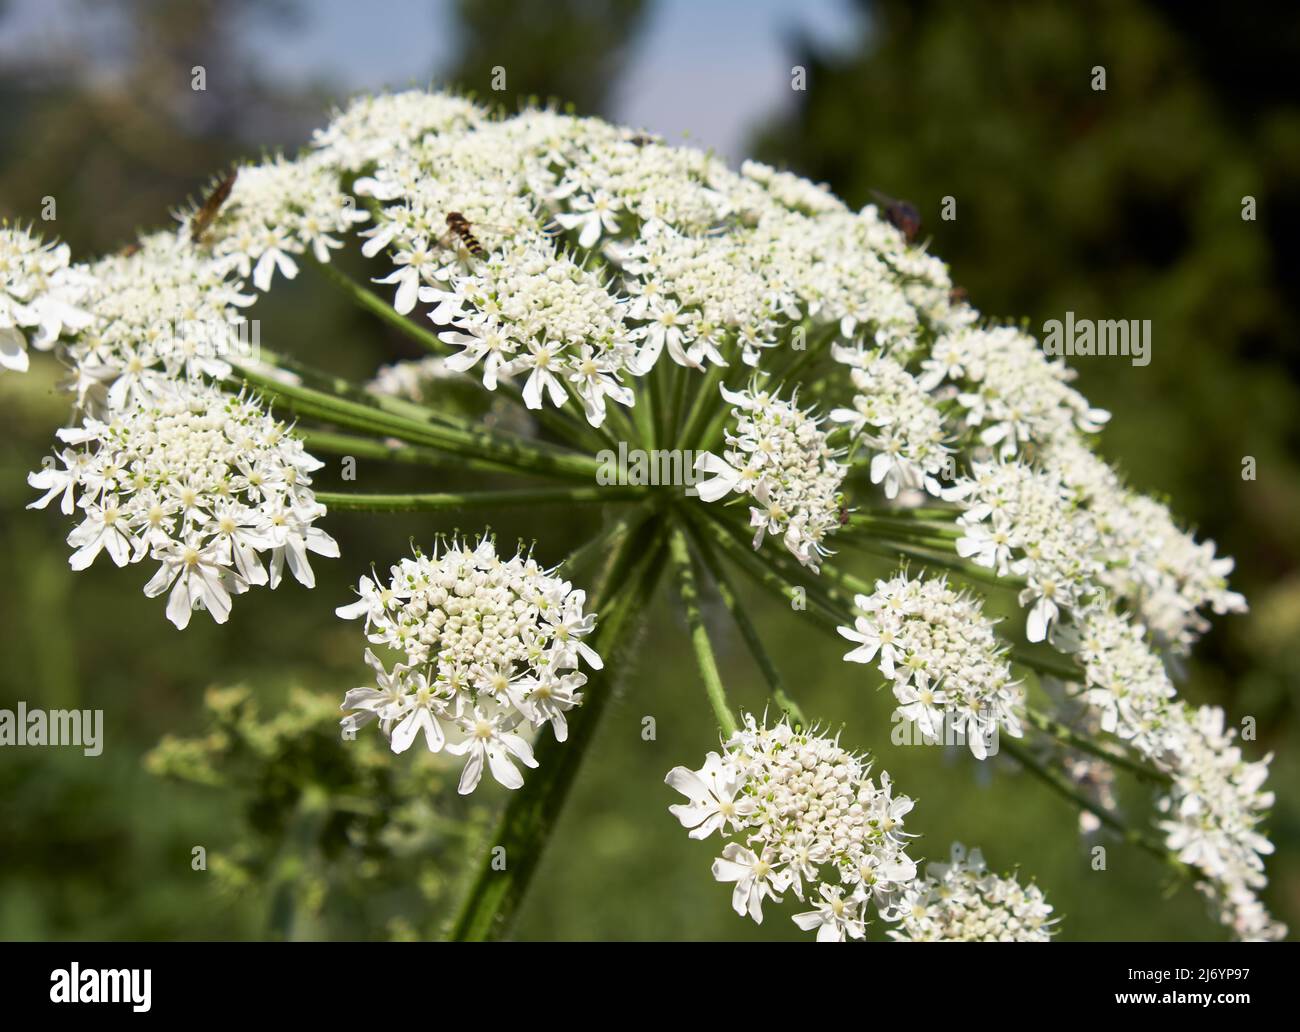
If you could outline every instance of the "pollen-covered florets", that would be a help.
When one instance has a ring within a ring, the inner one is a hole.
[[[948,496],[959,498],[964,511],[958,520],[963,532],[954,545],[958,554],[1003,576],[1014,574],[1028,583],[1020,597],[1021,605],[1029,607],[1026,635],[1031,643],[1046,639],[1063,613],[1069,614],[1097,590],[1102,569],[1100,544],[1094,520],[1074,502],[1068,489],[1056,474],[1018,461],[972,463],[972,473],[952,487]]]
[[[894,500],[901,490],[923,489],[936,497],[944,490],[939,478],[949,469],[951,450],[945,443],[948,435],[941,411],[916,380],[897,360],[876,350],[833,348],[834,359],[850,367],[855,396],[852,409],[835,409],[830,416],[836,422],[848,425],[855,441],[860,441],[871,450],[870,480],[883,486],[886,497]]]
[[[347,172],[358,172],[398,149],[408,146],[429,134],[472,125],[482,120],[486,114],[469,100],[454,95],[417,90],[359,97],[334,114],[328,126],[313,133],[312,144],[323,157]]]
[[[722,397],[734,407],[737,425],[726,436],[728,449],[721,458],[707,451],[696,460],[696,471],[712,476],[696,485],[700,499],[712,502],[734,493],[751,499],[751,526],[755,528],[754,547],[759,548],[766,534],[780,535],[789,551],[803,564],[816,570],[827,551],[822,542],[840,523],[841,503],[840,486],[848,469],[837,461],[841,454],[830,446],[817,418],[790,402],[756,389],[734,392],[721,388]]]
[[[230,274],[229,263],[219,263],[198,252],[186,238],[167,231],[146,235],[127,251],[105,257],[90,267],[95,286],[86,303],[95,315],[94,323],[66,348],[73,367],[73,386],[78,407],[100,416],[138,404],[148,404],[174,380],[206,376],[220,379],[231,372],[230,360],[250,357],[254,344],[242,310],[255,300],[243,291],[243,283]]]
[[[46,243],[23,227],[0,225],[0,369],[21,372],[28,368],[27,345],[48,351],[64,332],[75,332],[90,324],[92,317],[81,307],[90,287],[90,277],[83,269],[69,266],[70,253],[66,244]]]
[[[1273,920],[1255,895],[1266,883],[1262,857],[1275,851],[1271,842],[1257,829],[1274,800],[1274,793],[1263,789],[1272,755],[1247,763],[1236,743],[1236,732],[1226,727],[1223,709],[1207,706],[1195,708],[1179,702],[1171,708],[1168,751],[1162,762],[1172,772],[1172,790],[1158,803],[1166,818],[1160,822],[1169,850],[1205,877],[1199,886],[1218,910],[1218,916],[1240,939],[1271,940],[1284,938],[1287,926]]]
[[[151,559],[163,564],[144,588],[150,598],[170,591],[166,615],[179,629],[187,626],[193,610],[207,610],[218,624],[228,619],[232,596],[258,585],[278,586],[285,565],[308,588],[315,584],[307,552],[337,557],[337,544],[314,524],[325,512],[310,490],[310,474],[322,465],[252,397],[232,396],[199,381],[176,380],[160,384],[151,401],[116,411],[104,421],[88,416],[80,427],[57,431],[66,447],[27,481],[45,494],[28,507],[42,508],[58,497],[63,514],[79,513],[81,522],[68,536],[73,570],[87,569],[102,551],[119,567]]]
[[[1053,931],[1052,909],[1038,885],[1021,886],[1014,877],[1002,877],[988,871],[980,849],[968,851],[959,843],[952,846],[951,862],[946,864],[928,864],[925,875],[908,886],[898,907],[900,927],[888,934],[897,941],[956,941],[1049,942]]]
[[[503,561],[489,537],[473,547],[454,541],[443,544],[430,555],[417,554],[394,565],[386,582],[377,577],[361,577],[359,601],[337,609],[342,618],[364,617],[368,642],[401,656],[391,671],[367,648],[366,659],[375,672],[377,686],[349,691],[341,707],[352,712],[342,722],[350,730],[376,719],[395,752],[405,751],[422,732],[429,750],[467,757],[459,787],[463,795],[476,789],[486,762],[494,778],[508,788],[519,788],[524,781],[513,761],[536,767],[530,744],[514,731],[524,724],[538,730],[549,723],[558,742],[567,739],[566,712],[581,702],[586,676],[577,670],[581,662],[600,670],[601,658],[584,640],[595,626],[595,614],[584,613],[585,593],[521,553]]]
[[[250,279],[261,292],[269,289],[276,271],[287,279],[294,279],[299,271],[295,257],[309,252],[317,262],[329,262],[331,252],[345,246],[342,238],[370,217],[342,188],[338,168],[322,153],[309,153],[295,160],[280,156],[238,169],[228,195],[206,229],[194,225],[196,211],[185,218],[181,234],[198,237],[197,243],[208,249],[218,263],[231,267],[241,279]]]
[[[1061,361],[1047,358],[1034,339],[1011,326],[988,329],[967,328],[937,340],[921,367],[920,383],[927,391],[946,386],[941,396],[952,396],[964,416],[964,424],[984,446],[996,448],[1003,459],[1020,454],[1028,443],[1044,443],[1065,430],[1097,432],[1109,418],[1109,412],[1090,406],[1085,398],[1067,384],[1076,374]]]
[[[729,840],[712,868],[716,880],[735,883],[731,902],[736,913],[761,923],[764,898],[780,902],[785,891],[816,903],[817,909],[793,917],[802,929],[818,929],[819,942],[864,937],[867,903],[889,920],[905,886],[915,876],[916,866],[906,851],[905,815],[913,808],[912,800],[895,794],[888,773],[873,779],[869,760],[843,749],[836,738],[792,727],[787,718],[770,727],[748,714],[743,727],[724,743],[723,753],[709,753],[700,771],[677,766],[665,781],[689,800],[669,808],[694,838],[704,839],[716,831]]]
[[[914,722],[927,740],[946,740],[949,730],[962,736],[976,758],[983,759],[996,749],[997,735],[1004,732],[1016,737],[1023,735],[1016,711],[1023,703],[1023,689],[1012,677],[1004,646],[1000,645],[978,599],[950,588],[944,578],[913,579],[901,574],[888,581],[877,581],[873,595],[857,595],[854,603],[859,612],[853,627],[839,627],[839,634],[858,645],[843,657],[850,662],[874,663],[890,682],[899,705],[894,718]]]

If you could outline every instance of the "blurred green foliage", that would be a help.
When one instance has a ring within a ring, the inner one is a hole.
[[[1294,251],[1283,246],[1297,218],[1297,85],[1278,70],[1295,57],[1296,22],[1135,4],[1001,6],[885,3],[867,7],[870,31],[859,44],[799,57],[811,74],[794,115],[762,134],[762,157],[828,181],[853,204],[879,189],[918,203],[934,246],[981,309],[1044,320],[1063,314],[1154,320],[1152,366],[1080,360],[1082,389],[1116,414],[1103,448],[1142,488],[1169,492],[1176,510],[1237,555],[1253,614],[1219,621],[1191,667],[1188,694],[1260,718],[1259,750],[1276,749],[1271,906],[1295,928],[1300,922],[1300,820],[1294,694],[1300,669]],[[424,755],[389,756],[370,727],[349,743],[339,737],[337,700],[367,676],[358,629],[332,614],[371,562],[382,567],[434,533],[491,526],[504,541],[537,539],[539,559],[552,564],[592,535],[601,514],[489,512],[468,517],[331,515],[344,558],[317,561],[318,588],[249,592],[221,628],[201,616],[181,635],[141,591],[146,568],[67,570],[66,524],[56,512],[26,513],[26,472],[37,467],[69,410],[48,358],[23,377],[0,376],[0,703],[104,709],[104,755],[57,749],[0,751],[0,938],[403,938],[435,935],[505,792],[487,783],[467,805],[446,770]],[[300,144],[325,115],[325,88],[292,95],[264,83],[230,27],[235,18],[311,18],[309,4],[120,2],[114,11],[117,84],[106,90],[71,54],[35,53],[0,71],[0,141],[23,140],[0,153],[0,214],[34,219],[46,194],[59,198],[58,232],[82,256],[117,247],[139,226],[152,226],[236,156]],[[668,813],[667,769],[699,762],[717,738],[676,609],[663,603],[648,611],[631,661],[519,921],[519,938],[802,939],[785,904],[760,928],[736,918],[709,872],[713,849],[688,838]],[[1105,872],[1094,871],[1073,813],[1007,762],[979,765],[960,750],[889,745],[891,698],[839,661],[842,647],[796,613],[755,598],[760,629],[805,710],[835,724],[917,799],[918,856],[941,857],[955,838],[1043,883],[1070,939],[1223,938],[1190,890],[1165,899],[1158,863],[1112,842]],[[434,77],[484,92],[495,64],[509,69],[508,109],[523,95],[555,96],[601,112],[649,3],[458,3],[461,20],[454,65]],[[258,303],[266,345],[356,379],[414,350],[305,272]],[[761,710],[765,688],[719,603],[708,598],[723,673],[736,702]],[[456,489],[484,478],[361,463],[356,489]],[[223,71],[222,88],[177,100],[197,53]],[[1259,222],[1240,222],[1240,196],[1258,197]],[[1240,455],[1259,458],[1259,480],[1240,481]],[[1094,64],[1108,67],[1107,93],[1088,90]],[[942,196],[958,198],[956,222],[937,219]],[[207,871],[192,870],[194,846],[207,849]],[[888,571],[845,555],[863,576]],[[321,482],[339,487],[333,463]],[[1140,814],[1140,792],[1122,800]]]

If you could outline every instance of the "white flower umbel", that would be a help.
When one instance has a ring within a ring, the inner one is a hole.
[[[81,307],[90,286],[89,276],[82,270],[69,266],[69,250],[66,244],[43,243],[40,238],[23,227],[4,225],[0,227],[0,371],[26,372],[29,364],[27,349],[29,344],[39,350],[49,350],[62,335],[75,333],[91,324],[92,316]]]
[[[940,409],[912,375],[893,358],[877,351],[835,347],[832,353],[836,360],[851,367],[852,384],[857,392],[851,409],[836,409],[830,414],[833,421],[849,425],[854,440],[863,444],[871,451],[870,482],[882,485],[887,498],[896,499],[901,489],[923,489],[936,497],[944,490],[938,478],[948,469],[951,451],[944,442],[948,434]]]
[[[981,329],[971,327],[938,339],[921,365],[920,383],[926,391],[942,387],[937,397],[952,398],[962,414],[964,427],[977,435],[979,443],[995,449],[1004,460],[1020,454],[1028,443],[1044,443],[1061,432],[1073,429],[1091,433],[1098,431],[1109,418],[1109,412],[1090,406],[1083,396],[1067,385],[1076,374],[1061,361],[1047,358],[1035,339],[1012,327]]]
[[[850,662],[874,663],[890,682],[899,705],[894,717],[915,723],[927,740],[943,740],[949,728],[961,734],[976,759],[985,759],[998,733],[1023,736],[1016,710],[1023,705],[1023,689],[1012,677],[1010,666],[979,601],[966,593],[953,590],[944,578],[914,579],[901,574],[888,581],[877,581],[873,595],[857,595],[854,603],[859,612],[853,627],[840,627],[838,633],[858,646],[843,657]]]
[[[299,271],[295,256],[310,252],[317,262],[328,262],[332,251],[344,247],[343,239],[356,224],[369,220],[369,213],[357,205],[353,197],[343,191],[338,172],[328,154],[310,153],[296,159],[277,157],[238,169],[229,194],[207,229],[198,234],[200,246],[209,250],[218,263],[226,263],[242,279],[250,279],[260,291],[268,290],[277,271],[286,279],[294,279]],[[193,213],[185,218],[182,235],[194,236]]]
[[[1056,474],[1018,461],[972,463],[972,475],[961,480],[948,494],[960,499],[965,511],[958,520],[963,532],[955,546],[958,554],[1005,577],[1008,573],[1023,577],[1027,584],[1020,597],[1021,605],[1029,607],[1026,634],[1031,643],[1047,639],[1065,611],[1066,615],[1098,589],[1102,567],[1100,540],[1094,519],[1074,501],[1067,487]]]
[[[350,730],[376,719],[395,753],[404,751],[422,734],[428,750],[466,756],[459,791],[467,795],[478,786],[485,764],[498,782],[511,789],[522,787],[523,777],[515,763],[536,767],[531,746],[517,731],[522,725],[538,730],[549,723],[558,742],[567,739],[566,712],[581,703],[586,676],[578,670],[580,662],[600,670],[601,659],[583,640],[594,630],[595,614],[584,614],[585,594],[523,554],[502,560],[490,538],[483,538],[474,548],[455,540],[438,546],[432,555],[416,554],[392,566],[388,580],[362,576],[359,601],[339,608],[338,615],[348,619],[364,617],[368,641],[401,657],[391,671],[367,648],[366,659],[377,675],[376,686],[349,691],[341,707],[351,712],[341,722]]]
[[[1063,433],[1054,438],[1043,451],[1043,462],[1071,492],[1074,499],[1091,515],[1104,568],[1097,577],[1116,598],[1129,604],[1158,641],[1176,653],[1185,654],[1210,624],[1201,612],[1207,608],[1218,615],[1246,610],[1245,598],[1227,588],[1227,577],[1234,565],[1232,558],[1216,556],[1214,541],[1200,542],[1178,527],[1166,505],[1126,488],[1119,475],[1092,451],[1080,435]]]
[[[727,841],[712,869],[716,880],[733,884],[732,905],[737,914],[761,922],[764,899],[780,902],[787,891],[817,908],[792,918],[802,929],[818,929],[817,941],[840,941],[865,935],[865,906],[870,903],[887,920],[917,868],[906,852],[905,816],[914,806],[910,798],[894,795],[891,778],[883,772],[874,780],[869,760],[839,747],[838,740],[815,731],[795,730],[785,718],[770,727],[748,714],[741,729],[723,744],[723,753],[709,753],[701,770],[675,767],[665,781],[688,800],[669,808],[694,838],[705,838],[718,831]]]
[[[103,552],[119,567],[151,559],[162,564],[144,589],[147,596],[168,594],[167,617],[179,628],[187,627],[193,610],[206,610],[218,624],[228,620],[232,596],[258,585],[278,586],[285,565],[308,588],[315,584],[307,553],[337,557],[337,544],[314,523],[326,512],[310,491],[310,473],[322,466],[255,398],[229,395],[199,381],[176,380],[158,384],[151,401],[118,410],[106,422],[88,416],[80,427],[57,432],[65,447],[43,469],[28,476],[29,484],[45,493],[28,508],[43,508],[57,497],[64,515],[77,514],[81,522],[68,536],[73,570],[86,569]]]
[[[343,110],[335,112],[328,126],[313,133],[312,143],[322,156],[344,171],[352,173],[359,172],[396,150],[409,146],[427,134],[461,128],[481,121],[487,115],[472,102],[456,96],[419,90],[411,90],[398,93],[358,97]]]
[[[1172,790],[1159,804],[1166,817],[1159,823],[1171,852],[1206,876],[1199,886],[1216,907],[1219,918],[1242,940],[1281,940],[1287,933],[1286,926],[1272,919],[1255,894],[1266,882],[1262,857],[1273,852],[1273,844],[1257,830],[1275,795],[1263,789],[1272,757],[1248,763],[1235,743],[1236,731],[1226,728],[1223,709],[1207,706],[1193,708],[1181,702],[1172,710],[1169,731],[1172,742],[1165,759],[1174,776]]]
[[[1163,664],[1142,633],[1140,624],[1099,605],[1084,613],[1077,630],[1064,640],[1085,667],[1083,698],[1099,716],[1102,728],[1133,745],[1142,756],[1171,778],[1171,788],[1157,804],[1165,816],[1159,823],[1170,852],[1199,873],[1201,890],[1213,901],[1221,920],[1243,939],[1275,939],[1284,937],[1286,928],[1272,920],[1255,895],[1265,884],[1263,856],[1273,853],[1273,845],[1258,829],[1275,796],[1263,788],[1272,756],[1248,763],[1237,744],[1235,732],[1225,728],[1223,711],[1216,707],[1193,708],[1178,698]]]
[[[71,366],[77,407],[105,419],[114,410],[149,403],[178,379],[228,376],[231,358],[249,358],[253,342],[242,310],[256,299],[244,291],[242,282],[231,274],[229,261],[215,262],[180,233],[161,232],[144,236],[126,251],[105,257],[89,267],[95,284],[86,304],[95,316],[94,324],[66,347]]]
[[[696,458],[695,471],[710,476],[695,486],[702,501],[713,502],[732,494],[750,498],[751,526],[755,528],[754,548],[759,549],[766,534],[780,535],[789,551],[804,565],[817,571],[823,556],[830,554],[822,544],[840,523],[842,497],[839,490],[848,468],[837,461],[841,454],[830,446],[818,420],[792,403],[755,388],[734,393],[723,387],[721,396],[734,407],[736,426],[725,435],[728,449],[721,458],[707,451]]]
[[[897,941],[949,941],[1049,942],[1057,920],[1051,918],[1052,908],[1037,885],[1021,886],[1014,877],[1002,877],[988,871],[981,853],[977,848],[967,853],[961,843],[953,844],[950,864],[928,864],[925,876],[909,885],[897,909],[900,928],[888,932]]]

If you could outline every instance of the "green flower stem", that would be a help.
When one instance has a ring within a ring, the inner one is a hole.
[[[963,561],[953,553],[941,550],[946,546],[950,546],[951,542],[936,543],[938,547],[926,548],[914,542],[906,542],[881,538],[867,538],[849,535],[843,539],[849,546],[879,557],[896,561],[901,557],[920,559],[928,565],[941,568],[956,574],[969,581],[1006,590],[1019,590],[1025,586],[1024,580],[1013,576],[999,577],[994,571]]]
[[[740,602],[739,596],[725,573],[717,556],[697,527],[692,523],[691,532],[698,554],[713,580],[717,591],[727,609],[731,614],[756,663],[768,684],[773,700],[799,725],[807,726],[808,722],[798,705],[786,692],[781,675],[763,645],[760,635]]]
[[[1168,784],[1172,782],[1169,775],[1073,729],[1031,707],[1025,707],[1023,715],[1029,724],[1065,744],[1093,755],[1127,771],[1146,781]]]
[[[854,508],[853,516],[876,517],[899,521],[937,522],[950,526],[961,512],[958,508],[935,507],[926,507],[906,509],[887,506],[883,507],[861,506]]]
[[[342,272],[332,263],[321,263],[309,256],[305,256],[308,263],[315,268],[333,285],[342,291],[356,304],[435,354],[444,356],[450,352],[447,346],[440,341],[435,333],[416,324],[396,311],[392,304],[368,288],[361,285]]]
[[[305,387],[280,383],[273,378],[252,370],[241,370],[242,374],[261,392],[299,414],[350,429],[391,437],[455,454],[481,459],[511,471],[594,482],[600,463],[592,456],[494,431],[461,429],[419,422]]]
[[[687,542],[680,526],[675,524],[669,534],[669,555],[674,568],[679,593],[684,606],[690,637],[707,696],[724,736],[728,738],[739,728],[734,715],[729,706],[700,608],[698,586]]]
[[[308,387],[341,398],[420,422],[449,425],[465,430],[473,429],[470,422],[441,414],[426,406],[401,398],[378,394],[357,386],[349,380],[315,368],[303,362],[263,348],[260,356],[263,363],[294,374]],[[236,365],[240,372],[244,373],[244,367]]]
[[[1003,736],[998,747],[1008,753],[1025,769],[1047,785],[1056,793],[1079,808],[1092,814],[1105,826],[1114,832],[1125,842],[1140,848],[1169,865],[1182,877],[1192,877],[1191,869],[1167,850],[1159,841],[1129,826],[1114,814],[1100,806],[1080,790],[1064,773],[1040,761],[1024,746]]]
[[[685,423],[677,440],[670,442],[674,447],[693,448],[699,444],[699,435],[715,407],[719,397],[718,388],[725,373],[725,367],[713,365],[708,370],[698,385]]]
[[[804,604],[811,602],[813,607],[802,610],[831,633],[836,633],[836,628],[845,622],[836,615],[836,609],[820,597],[820,590],[809,591],[806,585],[793,583],[775,569],[768,561],[750,548],[747,542],[738,539],[723,520],[692,511],[691,516],[697,527],[712,538],[729,558],[760,586],[788,606],[794,606],[796,599],[794,590],[804,590]]]
[[[445,452],[391,441],[380,441],[370,438],[315,429],[297,427],[293,430],[311,453],[339,455],[456,470],[472,469],[485,472],[500,473],[505,467],[498,463],[491,463]],[[509,468],[510,473],[523,472]]]
[[[657,445],[657,433],[656,428],[663,406],[663,396],[655,375],[655,369],[650,374],[641,378],[639,396],[634,399],[635,403],[632,408],[632,416],[635,426],[639,443],[647,450],[654,450]]]
[[[602,504],[614,501],[625,501],[644,498],[647,494],[642,487],[549,488],[451,493],[402,494],[372,494],[317,492],[315,498],[330,509],[345,511],[393,512],[418,511],[435,511],[551,504]]]
[[[652,601],[664,565],[661,532],[656,520],[647,520],[627,536],[612,557],[595,598],[599,621],[591,643],[605,661],[605,670],[593,674],[586,685],[584,704],[569,713],[569,740],[559,744],[548,731],[535,747],[539,768],[530,772],[524,786],[510,795],[505,811],[449,930],[448,938],[458,941],[495,939],[508,933],[584,757],[592,741],[601,716],[613,693],[612,672],[623,667],[622,644],[637,624],[636,616]],[[504,869],[497,861],[504,858]]]
[[[801,350],[793,349],[793,332],[788,347],[791,352],[797,356],[785,369],[778,371],[777,375],[784,394],[787,388],[794,388],[800,386],[796,381],[797,376],[803,373],[810,364],[820,359],[827,349],[827,345],[831,343],[838,334],[839,328],[838,323],[832,323],[822,328],[820,332],[813,334],[810,322],[806,319],[803,327],[805,334],[805,347]]]
[[[1013,645],[1011,649],[1011,657],[1013,661],[1038,673],[1054,677],[1064,681],[1080,681],[1084,674],[1084,670],[1071,661],[1069,657],[1056,653],[1051,653],[1022,645]]]
[[[955,539],[961,535],[961,529],[950,521],[944,522],[935,520],[903,519],[852,513],[849,517],[849,531],[861,530],[887,537],[917,537],[927,541]]]

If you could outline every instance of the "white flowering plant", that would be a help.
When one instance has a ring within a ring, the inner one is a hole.
[[[492,845],[514,858],[504,872],[485,857],[449,929],[452,938],[494,937],[507,931],[612,690],[622,646],[665,580],[679,597],[719,744],[698,769],[674,767],[666,782],[686,800],[669,808],[693,839],[724,838],[712,866],[742,918],[793,895],[793,923],[821,940],[1047,940],[1057,926],[1041,889],[987,870],[978,849],[930,866],[904,819],[914,805],[882,768],[802,712],[743,602],[747,584],[790,604],[800,626],[848,639],[843,691],[890,686],[900,719],[931,739],[954,727],[977,763],[1005,754],[1082,812],[1085,829],[1105,828],[1160,857],[1207,896],[1215,916],[1239,939],[1278,939],[1286,931],[1264,908],[1268,757],[1247,759],[1222,710],[1183,701],[1173,677],[1213,615],[1246,609],[1226,582],[1233,563],[1181,527],[1165,505],[1132,491],[1095,450],[1108,416],[1073,389],[1071,370],[1021,329],[990,323],[955,292],[946,267],[874,205],[853,212],[825,188],[752,161],[733,171],[716,157],[594,119],[534,108],[506,118],[453,94],[418,91],[362,98],[338,113],[302,153],[242,165],[217,180],[206,201],[112,255],[84,263],[20,225],[0,228],[0,364],[9,376],[27,369],[30,349],[53,352],[67,369],[72,419],[30,485],[69,520],[70,567],[149,565],[138,581],[180,630],[199,612],[222,624],[239,594],[292,579],[313,588],[313,563],[341,556],[327,525],[333,511],[450,513],[505,506],[604,507],[615,515],[561,567],[546,567],[531,550],[505,551],[490,533],[432,536],[403,558],[355,555],[340,559],[364,571],[338,617],[358,620],[358,672],[367,682],[343,695],[342,740],[376,732],[399,754],[416,746],[459,759],[461,794],[494,782],[511,793]],[[357,384],[248,341],[248,315],[263,294],[306,271],[428,351]],[[738,714],[728,697],[703,611],[705,594],[718,596],[772,690],[767,715]],[[606,483],[598,456],[626,445],[693,456],[684,483]],[[406,495],[324,491],[312,482],[330,455],[395,465],[411,475]],[[1153,789],[1151,827],[1121,815],[1109,786],[1120,775]],[[518,478],[513,488],[438,492],[429,469]],[[439,403],[442,381],[491,394],[490,417],[472,419]],[[861,580],[832,548],[897,564],[890,579]],[[339,269],[345,248],[382,266],[369,283]],[[1024,610],[1023,626],[984,615],[994,597]]]

